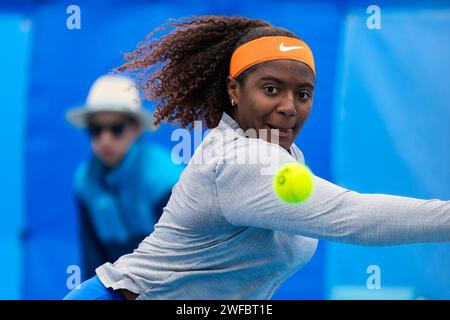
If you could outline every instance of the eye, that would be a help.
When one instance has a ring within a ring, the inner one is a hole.
[[[297,96],[299,100],[307,102],[306,101],[312,96],[310,95],[312,94],[307,91],[302,91],[298,93]]]
[[[276,86],[270,85],[264,87],[265,93],[268,95],[275,95],[279,93],[279,89]]]

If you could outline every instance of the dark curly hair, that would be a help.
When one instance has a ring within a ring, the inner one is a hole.
[[[275,27],[262,20],[239,17],[215,16],[201,16],[171,21],[153,31],[140,43],[135,51],[125,54],[126,63],[114,70],[121,72],[132,73],[139,87],[143,91],[145,98],[156,101],[155,120],[155,125],[159,124],[164,120],[177,123],[182,127],[192,128],[195,120],[205,121],[208,128],[216,127],[221,117],[223,112],[233,112],[226,86],[231,56],[235,49],[246,42],[265,36],[286,36],[298,38],[295,34],[281,28]],[[246,75],[259,65],[245,70],[236,80],[241,84],[245,81]],[[167,34],[158,39],[151,39],[158,31],[174,28]]]

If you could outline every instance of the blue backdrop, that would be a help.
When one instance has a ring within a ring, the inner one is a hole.
[[[333,171],[336,182],[351,189],[369,193],[384,193],[423,198],[450,199],[450,103],[449,79],[450,69],[450,13],[449,9],[415,7],[405,12],[401,7],[383,10],[381,30],[371,30],[363,27],[366,23],[366,15],[357,8],[350,9],[345,17],[345,28],[340,53],[342,58],[339,66],[334,115]],[[369,248],[332,243],[329,248],[327,275],[328,287],[327,294],[328,298],[344,298],[445,299],[450,299],[450,244],[409,245],[386,248]],[[368,276],[365,269],[372,264],[381,267],[382,290],[367,291],[365,280]]]

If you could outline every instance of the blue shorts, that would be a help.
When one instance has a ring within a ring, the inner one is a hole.
[[[110,288],[106,288],[101,282],[97,276],[90,279],[85,281],[81,284],[79,289],[74,289],[65,296],[63,300],[125,300],[125,297],[121,293]]]

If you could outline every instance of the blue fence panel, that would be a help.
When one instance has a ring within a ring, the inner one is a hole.
[[[450,42],[450,12],[447,7],[428,9],[419,6],[412,8],[381,7],[381,29],[369,29],[365,26],[368,15],[364,10],[353,10],[346,16],[344,37],[342,45],[334,121],[333,173],[338,183],[352,190],[369,193],[383,193],[422,198],[437,198],[445,200],[450,198],[450,126],[450,92],[448,88],[448,75],[450,71]],[[328,249],[327,264],[327,298],[374,298],[415,299],[419,298],[438,299],[450,297],[450,273],[450,246],[446,244],[435,244],[400,246],[388,248],[372,248],[335,244],[331,244]],[[369,265],[378,265],[381,271],[382,289],[369,292],[365,282],[370,275],[366,272]]]

